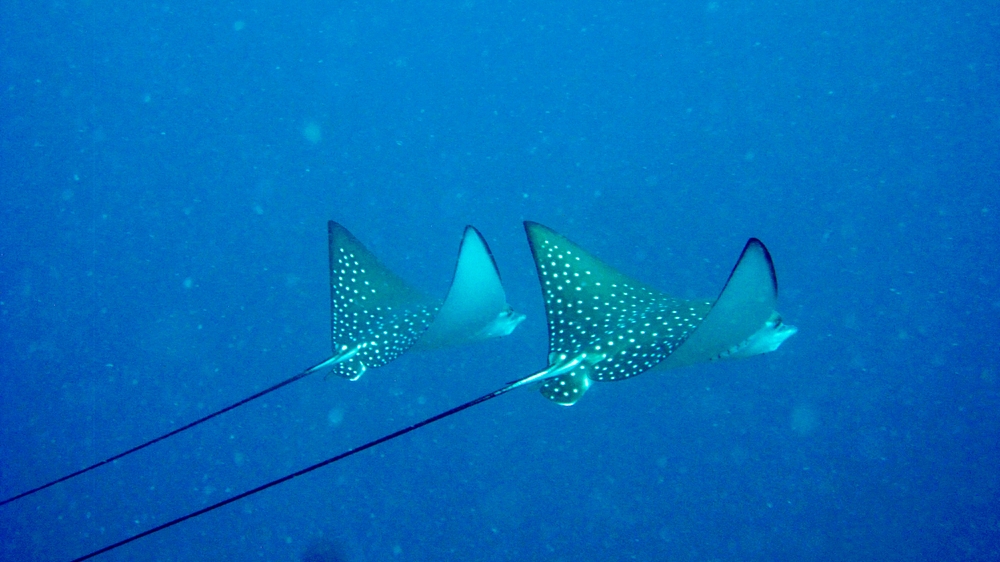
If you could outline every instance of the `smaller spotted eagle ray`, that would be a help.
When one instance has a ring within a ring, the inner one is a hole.
[[[387,268],[346,229],[334,221],[328,223],[330,267],[332,339],[335,356],[309,369],[313,371],[329,368],[337,375],[356,381],[367,369],[383,366],[410,349],[431,349],[507,335],[524,319],[524,315],[517,313],[508,305],[495,261],[484,238],[473,226],[466,226],[451,286],[444,302],[436,301],[413,288]]]
[[[484,238],[473,226],[467,226],[464,232],[451,286],[444,301],[440,302],[411,287],[387,268],[345,228],[331,220],[328,225],[332,325],[331,333],[334,346],[334,356],[294,376],[158,437],[96,463],[1,501],[1,506],[83,474],[187,430],[319,371],[330,368],[334,374],[356,381],[367,369],[383,366],[411,348],[428,349],[471,342],[510,334],[525,317],[507,304],[496,263]]]
[[[760,240],[750,238],[716,301],[688,301],[671,297],[615,270],[554,231],[535,222],[524,223],[542,287],[549,332],[549,364],[545,369],[509,383],[494,391],[335,456],[127,538],[76,559],[86,560],[311,472],[522,387],[536,384],[546,398],[561,405],[572,405],[580,399],[594,381],[622,381],[654,368],[678,367],[699,362],[746,357],[774,350],[798,330],[784,324],[775,310],[777,283],[771,256]],[[416,326],[430,318],[416,303],[420,301],[411,295],[399,301],[411,303],[411,308],[389,310],[387,304],[370,317],[360,317],[354,326],[363,326],[369,347],[360,342],[346,348],[334,337],[344,357],[340,364],[362,356],[376,362],[404,350],[418,338],[417,328],[384,341],[384,326]],[[351,300],[365,293],[351,275],[365,266],[357,254],[336,266],[352,296],[333,308],[354,318]],[[404,289],[387,280],[384,286],[391,295],[404,294]],[[346,367],[347,376],[364,372],[360,367]]]

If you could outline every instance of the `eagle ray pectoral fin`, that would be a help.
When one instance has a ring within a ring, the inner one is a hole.
[[[415,349],[432,349],[508,335],[524,319],[524,315],[515,312],[507,303],[498,268],[486,240],[478,230],[468,225],[464,232],[449,292],[430,325],[415,345]]]
[[[777,283],[772,259],[766,247],[758,239],[750,238],[718,298],[714,301],[708,314],[694,331],[658,368],[669,368],[718,359],[730,355],[740,357],[734,353],[759,333],[763,336],[771,336],[767,329],[767,323],[774,313],[777,296]]]
[[[352,380],[359,378],[367,369],[380,367],[390,362],[411,348],[430,325],[439,307],[439,303],[413,288],[387,268],[356,238],[339,223],[328,221],[328,237],[331,303],[331,337],[336,355],[322,365],[333,368],[333,374]],[[358,344],[343,342],[363,342]]]

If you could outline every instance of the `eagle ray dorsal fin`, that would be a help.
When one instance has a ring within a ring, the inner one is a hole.
[[[559,403],[570,404],[576,401],[589,386],[589,381],[607,381],[622,380],[642,373],[662,361],[693,332],[709,309],[709,303],[673,298],[615,270],[554,231],[537,223],[526,222],[525,227],[541,284],[549,332],[550,369],[553,374],[540,376],[543,395]],[[579,365],[570,370],[551,370],[558,361],[578,361]]]
[[[413,346],[430,324],[438,308],[438,303],[410,286],[386,267],[356,238],[340,224],[330,220],[328,226],[331,302],[331,336],[334,354],[333,374],[354,380],[370,368],[380,367],[393,360]]]
[[[426,349],[442,347],[494,337],[508,335],[524,319],[524,315],[515,312],[507,303],[498,268],[487,243],[478,230],[471,226],[466,226],[461,244],[451,286],[443,304],[431,324],[415,345],[415,349]]]

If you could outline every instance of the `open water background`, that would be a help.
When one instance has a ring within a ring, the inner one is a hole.
[[[33,2],[6,0],[0,4],[0,496],[6,497],[111,455],[263,388],[329,356],[326,220],[339,220],[399,275],[433,295],[445,295],[463,225],[475,224],[490,241],[513,305],[529,318],[511,337],[471,347],[406,356],[354,383],[315,376],[118,463],[0,508],[0,560],[67,560],[390,432],[540,369],[547,362],[544,312],[521,220],[548,224],[620,270],[681,297],[713,297],[749,236],[761,237],[775,257],[781,289],[780,312],[801,331],[773,355],[597,385],[573,408],[557,408],[530,390],[513,393],[371,451],[122,548],[103,560],[486,560],[996,560],[1000,553],[1000,407],[998,245],[1000,241],[1000,3],[991,1],[367,2]]]

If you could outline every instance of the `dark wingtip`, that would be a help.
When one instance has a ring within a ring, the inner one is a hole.
[[[328,243],[330,254],[332,259],[334,247],[343,245],[345,238],[349,244],[355,244],[365,249],[365,245],[359,241],[346,227],[335,221],[329,219],[328,224]]]
[[[530,240],[535,236],[539,235],[539,233],[550,233],[561,237],[561,235],[552,229],[540,223],[526,220],[523,223],[526,234]]]
[[[523,222],[525,231],[533,257],[537,268],[538,258],[536,252],[537,249],[535,243],[534,234],[539,230],[552,230],[539,223],[527,220]]]
[[[476,235],[480,240],[489,256],[496,274],[498,278],[501,278],[500,271],[493,253],[487,241],[480,231],[475,227],[471,225],[466,225],[463,234],[459,249],[458,255],[461,256],[465,240],[470,231]],[[457,267],[457,259],[456,261],[456,269]]]
[[[548,227],[540,223],[533,221],[527,221],[523,221],[524,228],[526,233],[530,236],[535,232],[540,230],[543,231],[556,232]]]
[[[341,235],[345,235],[351,238],[354,238],[348,229],[341,224],[333,220],[328,220],[328,237],[331,244],[333,243],[336,238]]]
[[[772,257],[769,251],[762,241],[752,236],[747,242],[739,259],[737,265],[741,261],[748,251],[752,248],[759,248],[763,255],[768,265],[774,294],[777,298],[778,288],[776,273]]]

